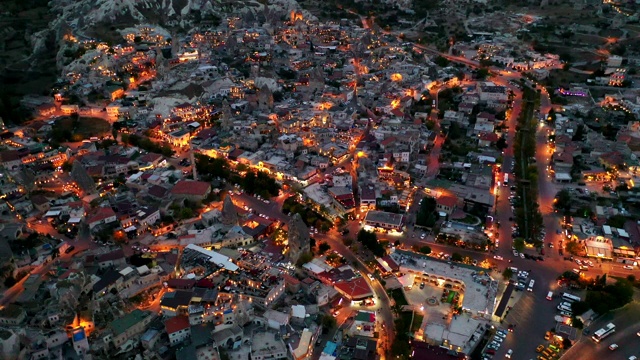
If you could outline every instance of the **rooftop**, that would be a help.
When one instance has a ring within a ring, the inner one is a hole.
[[[112,331],[115,336],[117,336],[125,332],[130,328],[136,324],[153,314],[149,311],[136,309],[131,312],[120,318],[113,320],[108,326]]]
[[[371,222],[388,224],[398,226],[402,226],[403,216],[404,215],[387,212],[371,210],[366,214],[365,220]]]
[[[173,188],[171,189],[171,193],[175,195],[187,195],[206,196],[211,186],[208,182],[182,180],[177,182]]]

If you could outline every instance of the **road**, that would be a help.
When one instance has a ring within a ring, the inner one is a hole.
[[[23,286],[24,282],[28,277],[30,275],[40,275],[47,274],[53,265],[60,261],[68,261],[77,256],[78,254],[87,250],[96,248],[98,245],[94,243],[87,237],[78,237],[77,239],[67,240],[69,244],[74,246],[75,248],[71,253],[63,253],[58,256],[58,258],[50,262],[37,270],[31,272],[10,288],[5,291],[0,299],[0,307],[13,302],[24,290]],[[58,239],[62,237],[57,234]]]
[[[640,346],[638,346],[640,339],[636,333],[640,331],[640,303],[634,302],[619,310],[606,315],[599,319],[588,327],[591,334],[608,323],[613,322],[616,326],[616,332],[606,338],[599,344],[594,342],[587,336],[583,336],[573,347],[568,350],[562,358],[564,360],[597,360],[609,358],[616,359],[627,359],[633,355],[640,357]],[[620,347],[613,351],[609,350],[608,346],[614,343]]]
[[[511,324],[517,325],[514,334],[509,336],[494,358],[502,358],[508,349],[512,349],[517,359],[536,358],[535,347],[544,341],[544,332],[555,325],[554,317],[558,300],[550,301],[546,300],[547,291],[559,293],[567,290],[558,287],[556,279],[559,274],[577,267],[573,262],[566,261],[555,251],[546,251],[544,262],[537,262],[513,256],[511,248],[512,243],[511,230],[513,222],[508,219],[512,217],[511,205],[508,200],[510,193],[509,187],[500,186],[494,216],[496,222],[500,224],[498,231],[500,244],[494,253],[503,257],[504,261],[492,260],[493,254],[476,252],[433,243],[432,237],[427,236],[425,241],[419,239],[422,231],[409,228],[404,236],[398,239],[387,235],[378,236],[380,238],[393,241],[398,240],[406,247],[414,245],[429,245],[435,253],[442,252],[450,254],[456,252],[479,261],[487,260],[497,266],[500,272],[509,265],[519,269],[532,270],[529,278],[535,280],[534,290],[523,295],[520,300],[514,305],[505,318],[504,325]],[[547,127],[537,128],[536,141],[536,160],[539,172],[539,202],[546,230],[545,243],[553,243],[557,249],[561,237],[555,231],[560,229],[558,219],[551,206],[557,187],[547,174],[546,167],[549,161],[549,155],[546,140]],[[515,137],[516,121],[522,107],[522,92],[511,82],[521,79],[521,73],[490,68],[496,75],[491,80],[498,84],[507,86],[514,92],[513,107],[508,118],[509,130],[507,140],[508,146],[503,155],[504,168],[500,173],[500,177],[505,171],[512,172],[513,149],[512,144]],[[588,274],[594,276],[607,272],[611,274],[618,273],[622,276],[629,275],[629,270],[625,273],[621,266],[616,264],[596,264],[595,268],[590,268]],[[443,56],[451,61],[461,63],[474,68],[478,67],[477,63],[438,52],[422,46],[417,46],[434,54]],[[541,89],[540,113],[545,114],[552,108],[549,96],[545,89]],[[522,335],[532,339],[532,341],[522,341]],[[534,85],[528,80],[524,82],[530,86]],[[524,250],[531,253],[535,250]],[[495,272],[494,276],[501,277]]]
[[[385,290],[378,280],[371,281],[368,276],[373,273],[353,252],[350,248],[346,247],[342,242],[342,234],[341,236],[335,228],[326,234],[319,234],[315,236],[317,242],[325,241],[335,250],[340,254],[351,264],[362,273],[374,292],[376,302],[380,301],[380,311],[379,315],[382,319],[382,323],[386,324],[381,334],[378,345],[384,349],[385,353],[388,353],[392,342],[395,337],[393,323],[394,325],[393,316],[390,306],[390,300]]]

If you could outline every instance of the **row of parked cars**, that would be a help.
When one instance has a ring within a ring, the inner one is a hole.
[[[488,343],[484,350],[482,357],[482,360],[488,360],[492,359],[498,349],[499,349],[506,338],[508,333],[506,330],[498,329],[494,335],[492,340]],[[510,358],[513,352],[512,350],[508,350],[506,357]]]

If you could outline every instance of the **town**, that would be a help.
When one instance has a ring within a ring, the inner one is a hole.
[[[575,10],[610,14],[612,23],[602,44],[579,38],[600,31],[594,26],[576,23],[558,30],[547,16],[510,11],[488,13],[466,12],[465,35],[443,44],[415,36],[416,26],[401,31],[366,13],[342,9],[344,18],[324,19],[301,5],[280,2],[209,18],[182,34],[167,26],[138,23],[118,30],[118,40],[93,37],[70,25],[63,35],[58,55],[60,75],[50,89],[22,97],[19,108],[29,113],[28,120],[0,119],[0,176],[0,357],[4,359],[324,359],[598,359],[615,354],[616,358],[637,359],[640,313],[637,272],[640,255],[640,90],[636,74],[640,52],[617,44],[638,36],[636,6],[608,1],[575,5]],[[550,45],[529,46],[537,34],[560,39],[593,57],[548,49]],[[419,24],[429,33],[438,15],[430,12]],[[463,15],[456,5],[444,2],[455,18]],[[383,0],[370,6],[397,6]]]

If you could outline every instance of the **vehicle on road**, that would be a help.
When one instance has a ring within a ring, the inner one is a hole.
[[[593,334],[592,339],[594,342],[598,343],[604,339],[608,336],[612,334],[616,331],[616,326],[612,323],[608,323],[606,326],[598,330]]]
[[[553,300],[553,292],[551,291],[549,291],[546,297],[546,299],[550,301]]]
[[[426,236],[425,232],[424,234],[423,232],[420,237],[421,240],[424,240]]]
[[[513,353],[513,350],[511,349],[509,349],[505,355],[506,358],[511,358]]]
[[[75,246],[72,245],[70,246],[65,250],[65,254],[68,254],[75,250]]]
[[[531,292],[533,291],[534,283],[535,285],[535,280],[531,279],[533,280],[530,280],[527,290],[527,291]]]
[[[610,351],[611,349],[612,351],[618,349],[618,345],[614,343],[615,344],[612,344],[608,347]]]
[[[622,267],[625,269],[628,270],[633,270],[633,266],[627,265],[626,265]]]
[[[502,256],[495,255],[494,257],[493,255],[493,259],[502,261],[503,260],[504,260]]]
[[[637,357],[635,355],[631,355],[633,356],[630,356],[628,360],[637,360]]]

